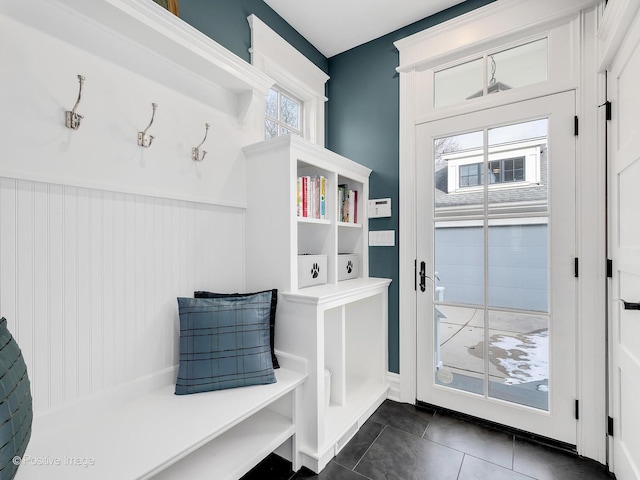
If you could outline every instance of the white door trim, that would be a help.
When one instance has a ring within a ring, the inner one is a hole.
[[[574,86],[578,94],[576,109],[581,122],[578,149],[579,167],[577,188],[578,218],[578,251],[581,273],[578,288],[578,313],[579,317],[577,355],[578,370],[577,389],[580,402],[580,420],[578,424],[577,448],[581,455],[606,463],[606,347],[605,343],[606,289],[606,234],[604,142],[604,112],[596,107],[605,101],[603,76],[597,74],[598,64],[595,41],[595,33],[602,8],[598,6],[584,11],[571,21],[576,34],[572,46],[572,58],[576,59]],[[414,261],[416,257],[416,189],[415,127],[417,119],[417,108],[425,101],[422,93],[427,85],[422,67],[410,66],[400,71],[400,224],[399,228],[400,348],[400,401],[414,403],[416,396],[416,302]],[[528,32],[529,19],[518,14],[518,5],[511,1],[512,29],[504,33],[504,40],[513,41],[518,32]],[[468,26],[474,20],[471,14],[463,22],[450,21],[453,28],[440,27],[447,36],[455,26]],[[484,29],[488,38],[494,43],[498,42],[491,29]],[[442,45],[436,35],[428,35],[430,44]],[[589,2],[581,2],[576,8],[583,8]],[[415,43],[410,43],[413,53],[418,48]],[[485,13],[481,18],[482,22],[488,21]],[[498,12],[509,10],[502,5]],[[502,100],[492,100],[497,106]],[[431,52],[426,44],[423,51]],[[559,91],[567,86],[565,81]],[[636,2],[640,0],[619,0]],[[555,4],[547,6],[552,10]]]

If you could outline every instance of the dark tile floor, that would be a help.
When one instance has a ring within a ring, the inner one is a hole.
[[[297,480],[308,479],[331,480],[376,480],[380,479],[411,480],[532,480],[596,480],[613,478],[604,467],[596,462],[541,445],[452,416],[415,409],[412,405],[386,401],[362,427],[354,437],[318,476],[305,467],[296,473],[292,472],[290,463],[275,455],[270,456],[241,480]]]

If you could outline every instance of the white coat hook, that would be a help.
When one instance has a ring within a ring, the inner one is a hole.
[[[84,117],[76,113],[77,108],[81,99],[82,91],[83,84],[85,80],[85,77],[81,75],[78,75],[79,83],[79,91],[77,100],[72,110],[70,111],[66,111],[66,121],[65,123],[66,127],[73,129],[78,129],[80,125],[81,121]]]
[[[208,133],[208,132],[210,125],[209,123],[205,123],[205,134],[204,138],[201,143],[197,146],[192,148],[192,159],[195,161],[203,161],[207,153],[207,152],[203,150],[202,153],[202,157],[200,157],[200,148],[204,143],[206,140]]]
[[[150,122],[146,128],[142,132],[138,132],[138,145],[146,148],[150,147],[155,137],[152,135],[147,135],[147,132],[153,123],[155,115],[156,110],[158,105],[156,103],[152,103],[152,116]]]

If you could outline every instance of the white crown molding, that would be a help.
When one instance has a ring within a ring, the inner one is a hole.
[[[251,45],[250,54],[263,56],[279,67],[293,73],[294,76],[316,95],[324,95],[324,85],[330,77],[275,32],[256,16],[252,14],[247,19],[251,28]]]
[[[597,35],[598,39],[598,59],[600,71],[604,71],[610,67],[620,49],[620,47],[630,28],[640,7],[640,0],[609,0],[605,9]]]

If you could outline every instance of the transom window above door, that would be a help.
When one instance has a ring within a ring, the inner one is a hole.
[[[265,138],[267,139],[283,135],[291,134],[298,135],[302,135],[303,102],[297,99],[293,96],[273,86],[269,91],[266,97],[265,108]]]
[[[448,66],[434,72],[434,107],[438,108],[461,103],[477,98],[545,81],[548,79],[548,40],[547,37],[498,51],[488,51],[474,59],[467,60],[454,66]]]

